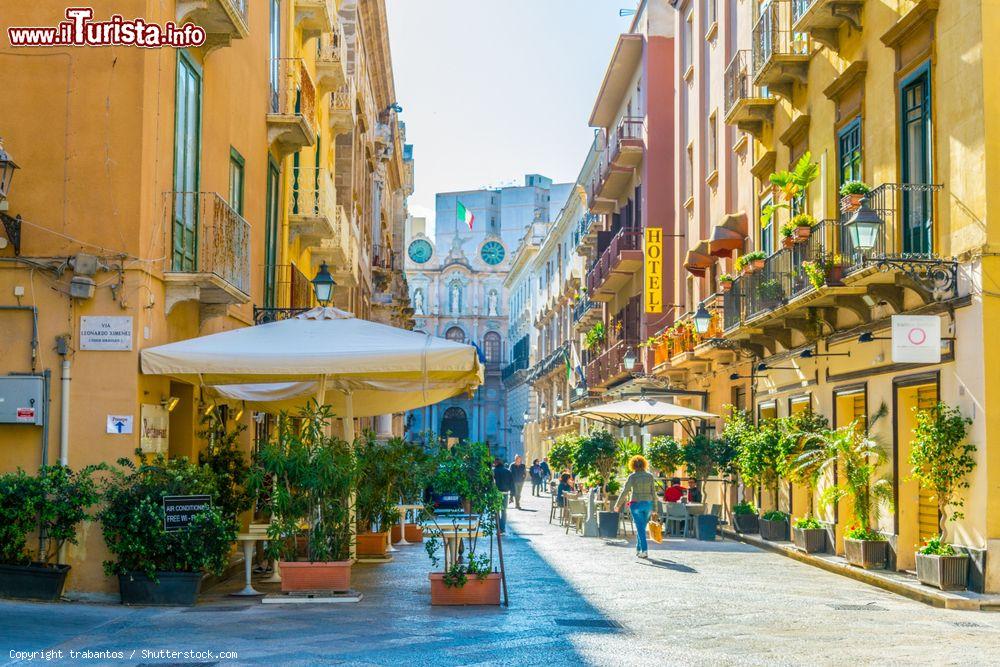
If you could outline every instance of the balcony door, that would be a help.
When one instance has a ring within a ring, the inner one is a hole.
[[[176,194],[173,204],[172,229],[172,271],[193,272],[197,265],[198,223],[198,207],[201,107],[201,72],[187,54],[182,51],[178,52],[176,85],[173,189]]]
[[[278,260],[278,227],[280,216],[279,206],[280,196],[280,171],[278,165],[273,159],[269,159],[267,173],[265,236],[265,265],[264,306],[269,307],[276,307],[277,264]]]
[[[932,137],[930,72],[926,67],[904,82],[901,88],[901,180],[903,184],[930,184],[932,180]],[[902,252],[910,254],[924,254],[933,252],[932,205],[930,189],[904,189],[902,195]]]

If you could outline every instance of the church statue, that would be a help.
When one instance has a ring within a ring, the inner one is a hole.
[[[488,301],[487,316],[499,316],[498,307],[498,294],[496,290],[490,290],[488,297]]]
[[[456,314],[461,312],[461,286],[457,281],[452,283],[450,288],[449,309],[451,314]]]
[[[423,291],[420,287],[414,291],[414,310],[415,314],[420,315],[424,315],[424,298]]]

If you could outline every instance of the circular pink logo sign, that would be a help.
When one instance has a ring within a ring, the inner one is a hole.
[[[922,345],[927,340],[927,336],[924,330],[919,328],[911,328],[907,335],[909,342],[915,345]]]

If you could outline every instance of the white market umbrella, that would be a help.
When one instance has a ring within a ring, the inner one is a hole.
[[[165,375],[209,388],[210,392],[228,399],[245,401],[252,406],[289,408],[303,405],[311,398],[331,406],[336,415],[344,419],[346,439],[353,440],[353,418],[400,412],[429,405],[477,388],[484,381],[476,347],[357,318],[337,308],[319,307],[289,319],[171,343],[141,350],[141,369],[144,374]]]
[[[607,403],[586,407],[571,411],[569,414],[618,427],[631,426],[642,427],[679,421],[686,428],[688,423],[694,420],[714,419],[717,415],[689,408],[672,403],[651,399],[624,399]]]

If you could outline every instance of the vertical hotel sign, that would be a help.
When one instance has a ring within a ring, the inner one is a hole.
[[[663,234],[660,228],[650,227],[645,230],[644,249],[644,309],[646,313],[658,314],[663,312],[662,288],[663,284]]]

